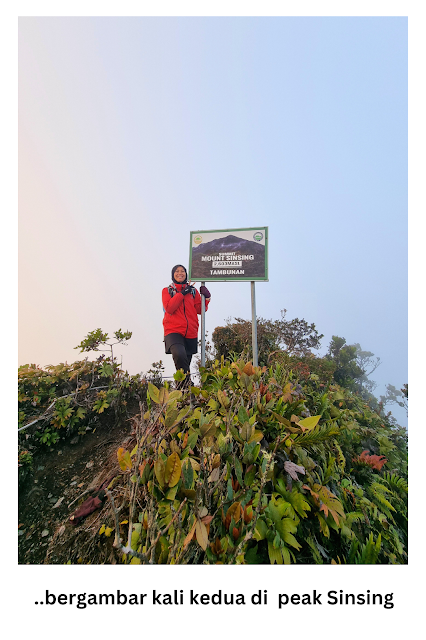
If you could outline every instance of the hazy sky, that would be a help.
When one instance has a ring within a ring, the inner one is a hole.
[[[269,282],[256,284],[257,315],[276,320],[284,307],[288,318],[303,317],[325,335],[320,353],[325,353],[332,335],[342,336],[381,357],[382,364],[372,376],[379,384],[375,395],[383,394],[386,382],[400,388],[407,380],[407,18],[54,18],[24,17],[19,23],[19,363],[55,364],[80,358],[74,347],[93,329],[134,331],[128,346],[122,349],[124,367],[132,373],[148,370],[152,362],[164,359],[167,376],[175,369],[163,346],[161,289],[170,283],[170,268],[177,263],[188,264],[190,230],[269,226]],[[209,286],[213,297],[206,317],[209,334],[228,317],[250,318],[250,283],[215,283]],[[406,424],[405,412],[394,412],[402,424]]]

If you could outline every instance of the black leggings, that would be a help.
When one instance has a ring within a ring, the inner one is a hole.
[[[176,370],[182,369],[186,373],[190,373],[190,366],[192,358],[192,354],[188,353],[184,345],[180,343],[176,343],[170,346],[170,351],[172,355]]]

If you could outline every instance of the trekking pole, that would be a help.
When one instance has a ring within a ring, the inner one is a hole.
[[[205,296],[201,293],[201,366],[205,368]],[[205,286],[205,282],[201,282],[201,286]]]

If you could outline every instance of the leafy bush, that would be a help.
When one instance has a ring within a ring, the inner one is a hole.
[[[131,332],[116,331],[114,335],[117,342],[109,343],[107,334],[98,329],[90,333],[76,348],[82,351],[100,351],[103,346],[110,352],[110,356],[101,355],[96,361],[80,360],[70,364],[49,365],[43,368],[31,363],[21,366],[18,371],[19,435],[19,475],[21,479],[25,477],[30,469],[27,454],[32,458],[39,446],[50,447],[57,444],[60,440],[76,433],[82,435],[91,430],[98,424],[101,417],[106,414],[111,415],[115,421],[127,416],[127,404],[132,401],[138,403],[145,400],[149,381],[161,382],[162,362],[154,363],[146,376],[129,374],[121,369],[112,351],[113,345],[130,339]]]
[[[111,506],[109,529],[115,531],[114,550],[122,563],[216,564],[365,563],[398,564],[407,562],[407,445],[405,432],[371,410],[359,396],[335,384],[324,385],[315,374],[297,376],[290,363],[253,368],[250,362],[229,362],[222,358],[200,369],[202,387],[185,392],[149,383],[148,410],[140,418],[136,444],[131,452],[121,448],[117,451],[117,463],[122,473],[121,480],[107,493]],[[183,378],[181,371],[174,378]]]
[[[312,349],[318,349],[323,335],[318,333],[314,324],[309,325],[304,319],[296,318],[290,321],[285,318],[287,310],[283,309],[281,313],[281,319],[273,321],[257,318],[257,334],[258,360],[260,365],[267,365],[270,360],[270,355],[276,352],[300,356],[310,355]],[[223,356],[228,359],[231,353],[241,354],[245,351],[248,357],[252,357],[252,322],[241,318],[235,318],[233,324],[229,318],[225,327],[217,327],[212,334],[212,338],[217,358]]]

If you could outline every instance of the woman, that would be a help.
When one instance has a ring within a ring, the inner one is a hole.
[[[197,353],[198,337],[198,316],[201,312],[201,292],[205,297],[205,308],[207,309],[211,298],[210,293],[205,286],[200,286],[200,294],[188,281],[186,269],[181,265],[175,265],[172,270],[172,284],[161,292],[164,312],[163,324],[164,328],[166,354],[172,354],[176,370],[182,369],[186,373],[190,373],[190,365],[193,354]]]

